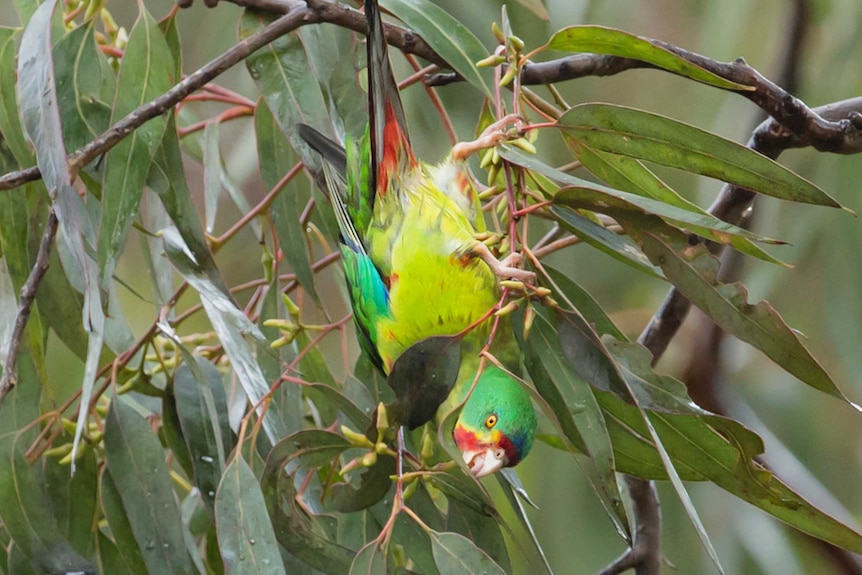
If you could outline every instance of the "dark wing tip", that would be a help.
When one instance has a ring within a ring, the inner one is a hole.
[[[297,133],[300,137],[305,142],[335,168],[338,172],[342,174],[346,173],[346,153],[343,147],[339,144],[312,127],[301,123],[296,124]]]

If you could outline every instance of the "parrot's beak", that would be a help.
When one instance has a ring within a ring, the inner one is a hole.
[[[506,466],[507,460],[505,452],[502,448],[491,446],[484,446],[479,449],[467,450],[463,451],[462,455],[465,462],[474,476],[480,478],[492,474]]]

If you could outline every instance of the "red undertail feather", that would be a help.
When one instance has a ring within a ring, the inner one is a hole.
[[[385,107],[385,123],[383,137],[383,156],[378,163],[377,192],[381,196],[385,195],[389,185],[389,175],[398,173],[401,166],[406,162],[409,166],[414,167],[419,165],[410,146],[406,133],[399,123],[398,118],[392,103],[388,102]]]

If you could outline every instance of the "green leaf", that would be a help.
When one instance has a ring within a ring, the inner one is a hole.
[[[68,466],[60,465],[56,458],[44,458],[44,469],[45,485],[53,512],[61,532],[76,551],[84,557],[92,556],[96,543],[92,527],[97,521],[98,464],[93,450],[88,450],[78,461],[75,474],[70,477]],[[69,438],[64,438],[60,442],[66,442]]]
[[[15,90],[11,88],[17,82],[16,67],[16,42],[20,29],[0,27],[0,85],[10,88],[0,91],[0,132],[3,136],[4,144],[9,147],[20,167],[32,165],[35,161],[32,151],[25,140],[18,113],[18,107]]]
[[[561,117],[557,124],[566,135],[595,149],[650,161],[662,165],[707,176],[767,195],[787,200],[841,208],[839,203],[817,187],[774,161],[744,146],[692,126],[658,115],[631,108],[607,104],[582,104],[572,108]]]
[[[319,383],[309,383],[303,387],[307,396],[317,404],[325,403],[343,413],[357,429],[366,429],[372,424],[369,414],[361,409],[343,393],[331,385]]]
[[[104,286],[108,283],[113,273],[118,255],[122,249],[131,223],[138,211],[142,192],[150,166],[152,157],[164,134],[166,122],[163,116],[150,120],[135,130],[108,152],[103,183],[102,213],[98,247],[100,273]],[[113,106],[112,124],[145,103],[161,95],[172,87],[174,63],[168,46],[154,19],[141,3],[139,16],[132,30],[121,62],[116,96]]]
[[[304,178],[294,178],[277,196],[270,205],[280,246],[302,287],[307,290],[319,304],[319,299],[314,288],[314,277],[306,247],[307,239],[300,217],[310,197],[310,191]],[[261,175],[265,186],[272,190],[297,162],[297,158],[291,147],[286,135],[280,129],[265,100],[259,99],[255,115],[255,126]]]
[[[221,373],[209,362],[199,358],[192,360],[197,362],[198,370],[193,370],[185,363],[175,370],[173,385],[177,414],[194,472],[193,478],[200,491],[207,508],[211,513],[217,488],[223,472],[227,455],[233,448],[232,433],[229,426],[227,402]]]
[[[377,541],[372,541],[367,544],[358,552],[354,558],[350,568],[349,575],[387,575],[388,571],[387,568],[385,555],[380,549]]]
[[[485,552],[507,572],[511,572],[511,567],[500,523],[496,517],[479,513],[469,506],[463,504],[455,499],[449,498],[445,529],[448,531],[460,533],[472,541]]]
[[[72,185],[68,169],[61,122],[59,114],[52,58],[44,56],[51,53],[51,26],[56,0],[49,0],[41,5],[30,20],[22,38],[18,59],[18,89],[21,115],[26,133],[36,149],[37,162],[46,188],[52,193],[62,235],[71,252],[74,270],[82,279],[84,297],[83,314],[84,328],[89,332],[86,361],[80,399],[80,406],[73,445],[73,459],[77,449],[86,419],[86,407],[90,401],[104,336],[105,318],[94,264],[87,251],[95,244],[95,232],[83,202]]]
[[[54,46],[53,51],[59,110],[63,123],[64,136],[67,152],[72,153],[103,133],[110,125],[111,107],[103,99],[103,92],[109,92],[105,96],[112,96],[115,79],[113,75],[103,79],[104,61],[105,57],[98,51],[94,38],[95,18],[88,23],[78,27],[63,36]]]
[[[148,575],[149,572],[145,563],[142,551],[135,538],[129,519],[123,507],[123,502],[118,489],[108,470],[104,467],[100,477],[100,494],[102,510],[107,521],[120,559],[127,570],[136,575]],[[111,562],[117,559],[111,556]],[[107,550],[109,554],[113,550]]]
[[[153,573],[175,574],[192,574],[196,573],[183,539],[179,512],[174,497],[171,481],[161,445],[146,420],[120,397],[116,397],[112,400],[105,426],[105,450],[108,471],[115,484],[128,520],[149,571]]]
[[[544,5],[543,0],[515,0],[520,4],[528,9],[532,12],[539,18],[545,21],[550,21],[550,17]]]
[[[555,50],[606,54],[638,60],[703,83],[725,89],[745,91],[754,90],[752,87],[732,82],[688,61],[668,50],[646,39],[616,29],[599,26],[572,26],[562,29],[553,35],[544,48]]]
[[[103,533],[100,530],[97,534],[97,552],[99,571],[101,573],[108,573],[120,575],[136,575],[126,564],[116,544],[112,541]]]
[[[27,461],[24,451],[29,444],[29,440],[21,441],[22,436],[15,432],[0,436],[0,518],[16,545],[38,573],[65,573],[77,571],[88,574],[95,574],[95,568],[75,551],[62,534],[55,520],[42,482],[34,469]]]
[[[264,396],[268,394],[270,386],[264,377],[253,351],[252,342],[264,339],[260,331],[225,293],[205,275],[175,228],[169,228],[163,231],[166,252],[171,262],[188,283],[199,293],[203,307],[230,360],[233,369],[251,404],[259,406]],[[263,418],[263,428],[271,444],[275,444],[281,438],[287,435],[287,427],[277,404],[270,404]]]
[[[198,266],[214,285],[227,295],[229,291],[221,277],[210,250],[187,186],[176,127],[176,119],[174,114],[168,114],[166,130],[159,147],[154,153],[153,160],[147,180],[147,186],[157,193],[162,203],[192,254]]]
[[[481,69],[476,66],[477,62],[487,57],[489,52],[472,32],[442,8],[426,0],[383,0],[381,5],[395,15],[414,31],[418,33],[440,57],[447,62],[458,74],[488,97],[492,97],[492,92],[490,88],[492,84],[490,68]]]
[[[274,531],[268,516],[262,492],[255,476],[243,458],[238,453],[226,468],[215,499],[216,524],[220,551],[226,567],[226,573],[233,575],[276,575],[285,573]]]
[[[619,341],[627,341],[627,338],[618,328],[589,292],[585,290],[567,275],[544,262],[543,267],[548,274],[548,279],[552,284],[555,296],[569,305],[569,310],[577,310],[593,327],[598,335],[609,335]]]
[[[397,400],[389,406],[390,422],[397,422],[413,429],[431,420],[434,416],[439,406],[445,401],[456,381],[460,367],[461,349],[461,338],[457,336],[434,336],[422,340],[411,346],[400,355],[393,365],[387,380],[389,385],[395,392]]]
[[[438,532],[431,530],[429,534],[431,539],[434,558],[441,575],[492,575],[496,574],[505,575],[505,571],[484,552],[469,539],[460,534],[449,532]]]
[[[629,523],[616,478],[613,449],[603,415],[588,383],[574,373],[567,362],[556,333],[550,322],[540,314],[535,317],[529,338],[520,346],[524,349],[526,366],[537,389],[553,411],[563,432],[576,448],[589,457],[582,465],[595,489],[605,510],[618,532],[625,538],[630,534]],[[588,370],[587,363],[596,360],[595,346],[587,344],[593,354],[582,353],[579,364],[583,373]],[[567,350],[576,346],[576,342],[570,340],[566,342]]]
[[[301,40],[301,34],[286,34],[253,54],[245,60],[248,70],[268,104],[269,108],[293,147],[297,150],[306,166],[314,172],[321,171],[321,160],[296,133],[296,124],[301,122],[316,128],[326,134],[334,133],[328,113],[328,105],[318,81],[309,81],[309,58]],[[275,20],[274,16],[246,9],[239,23],[239,36],[243,40]]]
[[[825,371],[775,309],[766,301],[755,304],[747,303],[747,290],[740,284],[721,284],[717,281],[718,261],[702,246],[691,246],[685,235],[676,230],[657,225],[648,218],[632,217],[614,212],[620,222],[653,262],[661,266],[665,274],[681,293],[709,316],[724,330],[760,350],[788,372],[812,387],[835,397],[848,401]]]
[[[289,552],[312,567],[328,573],[339,574],[348,573],[354,557],[354,552],[331,540],[326,534],[318,521],[297,504],[294,476],[286,473],[285,466],[296,459],[305,468],[329,462],[350,446],[343,437],[320,430],[310,430],[289,436],[274,446],[267,459],[260,483],[266,505],[278,542]]]

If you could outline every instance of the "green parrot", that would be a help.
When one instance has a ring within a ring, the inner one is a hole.
[[[365,137],[358,145],[347,139],[346,149],[307,125],[297,125],[298,135],[324,158],[324,175],[340,231],[340,249],[360,344],[379,369],[388,376],[396,360],[411,346],[431,336],[452,336],[466,331],[461,341],[461,363],[452,391],[436,413],[443,415],[468,398],[455,425],[454,438],[470,471],[479,478],[520,462],[529,453],[536,430],[536,418],[529,394],[505,371],[489,363],[480,371],[480,353],[490,336],[496,318],[488,313],[501,297],[498,278],[534,279],[533,274],[514,266],[513,262],[499,262],[475,234],[485,229],[481,207],[462,160],[454,154],[435,166],[418,162],[411,147],[397,85],[391,69],[377,0],[364,0],[368,30],[367,41],[369,124]],[[521,356],[508,316],[498,318],[490,351],[510,372],[519,373]]]

